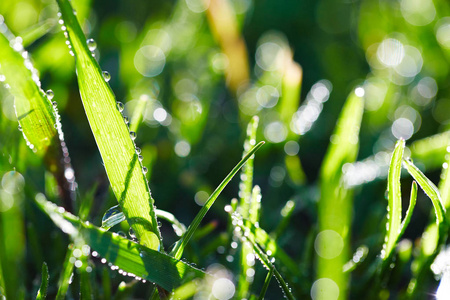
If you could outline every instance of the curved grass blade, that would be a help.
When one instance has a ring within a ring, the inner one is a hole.
[[[155,283],[166,290],[171,291],[176,288],[195,278],[202,278],[208,276],[206,273],[170,256],[138,244],[111,232],[105,231],[86,222],[82,222],[79,218],[63,210],[45,199],[44,195],[40,194],[36,197],[36,203],[53,221],[64,232],[68,234],[75,239],[80,237],[93,249],[92,256],[105,258],[111,265],[112,269],[120,269],[127,273],[128,276],[138,279],[148,280]]]
[[[430,274],[430,267],[436,256],[439,252],[441,245],[445,244],[448,234],[449,229],[448,224],[442,224],[439,226],[433,221],[426,229],[423,234],[419,248],[420,251],[418,256],[414,259],[413,263],[416,267],[413,271],[413,277],[410,282],[408,288],[408,295],[412,298],[417,298],[422,286],[426,285],[427,278],[431,277]],[[439,190],[443,206],[447,211],[450,207],[450,178],[449,173],[450,155],[450,146],[446,146],[446,160],[442,166],[441,180],[439,184]],[[449,219],[448,211],[445,219]],[[447,141],[447,145],[449,145],[450,141]]]
[[[439,191],[437,187],[415,166],[411,160],[404,160],[404,165],[405,167],[411,175],[418,183],[423,190],[431,200],[435,209],[436,219],[437,224],[443,223],[445,219],[445,213],[446,211],[443,205]]]
[[[117,106],[114,95],[103,75],[101,69],[89,50],[83,33],[70,4],[67,0],[57,0],[68,38],[74,55],[76,59],[76,69],[82,101],[88,120],[103,160],[112,189],[123,211],[141,244],[155,250],[159,249],[162,243],[153,205],[154,201],[151,196],[142,165],[138,158],[133,140],[135,133],[130,133]]]
[[[40,289],[39,289],[37,294],[36,299],[37,300],[45,299],[47,295],[48,282],[49,278],[48,269],[47,264],[44,262],[42,266],[42,272]]]
[[[52,102],[53,92],[45,93],[42,89],[37,70],[35,69],[28,53],[24,48],[20,37],[15,37],[9,30],[4,22],[3,18],[0,14],[0,77],[14,97],[14,106],[19,125],[19,130],[21,130],[29,148],[39,156],[43,158],[45,163],[56,179],[60,188],[60,195],[66,209],[72,210],[72,202],[75,197],[74,191],[76,186],[74,173],[69,162],[61,163],[64,151],[67,157],[68,151],[64,141],[64,136],[59,118],[59,114],[56,107]]]
[[[388,174],[388,184],[387,188],[388,192],[388,222],[386,235],[381,257],[384,261],[390,258],[392,252],[396,245],[398,239],[398,235],[401,229],[402,206],[401,195],[400,177],[401,175],[401,165],[405,144],[405,140],[401,139],[397,141],[397,142],[391,158],[390,166]]]
[[[404,219],[402,222],[401,226],[401,230],[399,234],[398,235],[397,242],[398,242],[400,238],[401,238],[410,222],[414,208],[416,203],[417,195],[417,184],[414,180],[411,187],[410,201],[409,206]]]
[[[11,33],[3,22],[3,18],[0,15],[0,73],[4,78],[4,82],[10,86],[9,91],[14,95],[14,99],[16,114],[23,134],[28,143],[26,144],[38,155],[43,156],[52,144],[57,144],[57,131],[55,127],[56,119],[53,110],[52,102],[48,98],[45,93],[40,87],[39,79],[37,75],[37,71],[28,57],[29,55],[23,48],[21,37],[16,37]]]
[[[183,236],[175,245],[173,249],[170,254],[177,259],[181,258],[183,252],[185,247],[191,238],[198,227],[202,220],[221,192],[234,176],[240,169],[265,142],[261,141],[250,150],[245,156],[232,170],[221,183],[211,195],[208,199],[205,204],[189,226],[186,232]]]
[[[352,190],[344,183],[342,169],[344,165],[355,161],[359,150],[359,131],[364,109],[364,100],[353,91],[349,96],[344,106],[337,122],[336,128],[322,166],[320,176],[321,180],[321,194],[318,207],[319,232],[316,239],[316,244],[322,255],[318,255],[317,266],[317,278],[328,278],[334,281],[339,289],[339,299],[347,298],[349,275],[343,271],[344,266],[350,258],[350,239],[353,197]]]

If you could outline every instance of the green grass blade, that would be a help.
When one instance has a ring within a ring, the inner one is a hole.
[[[40,289],[38,291],[36,299],[38,300],[45,299],[47,295],[48,282],[49,278],[48,269],[47,264],[44,262],[42,266],[42,272]]]
[[[261,141],[250,150],[245,156],[232,170],[210,196],[200,211],[189,226],[186,232],[180,240],[176,244],[174,248],[171,252],[172,256],[178,259],[181,258],[183,252],[185,247],[198,227],[204,217],[219,195],[225,187],[231,180],[234,176],[240,169],[250,158],[265,142]]]
[[[274,272],[272,268],[268,273],[266,277],[262,288],[259,296],[258,300],[264,300],[264,298],[268,288]]]
[[[276,279],[277,279],[278,283],[284,294],[287,299],[293,300],[295,299],[291,291],[286,282],[278,271],[275,267],[268,255],[268,251],[264,252],[256,242],[252,238],[248,238],[240,234],[238,236],[243,243],[250,243],[253,249],[255,254],[266,268],[270,271],[272,270]],[[232,216],[235,221],[235,226],[239,227],[241,232],[245,232],[247,229],[243,226],[243,222],[242,217],[236,213],[232,215]]]
[[[445,219],[445,209],[442,203],[441,197],[438,188],[414,165],[412,161],[408,160],[404,160],[404,165],[405,167],[411,175],[418,183],[422,189],[432,201],[435,211],[437,224],[443,223]]]
[[[401,165],[405,144],[405,140],[401,139],[397,141],[397,142],[391,158],[390,166],[388,174],[388,184],[387,188],[388,192],[388,219],[387,230],[382,252],[381,257],[384,260],[389,259],[398,239],[398,235],[401,229],[402,208],[400,179],[401,173]]]
[[[66,255],[58,283],[58,289],[56,297],[57,300],[64,300],[69,286],[71,282],[71,277],[73,273],[74,264],[69,260],[73,257],[73,244],[71,244],[68,249],[66,253]]]
[[[318,254],[317,279],[326,278],[333,280],[339,288],[339,299],[345,299],[347,295],[349,275],[343,272],[343,267],[350,258],[350,239],[352,211],[352,191],[344,184],[342,168],[345,164],[355,162],[359,148],[359,130],[364,109],[364,100],[353,91],[345,103],[339,118],[322,166],[320,175],[321,181],[321,194],[318,206],[319,232],[316,239],[316,247]]]
[[[103,77],[101,69],[89,50],[83,33],[70,4],[67,0],[57,0],[62,15],[62,19],[76,60],[76,68],[81,96],[84,108],[102,158],[113,191],[130,225],[133,229],[140,243],[152,249],[159,249],[161,238],[154,211],[153,202],[142,165],[136,153],[135,146],[127,126],[124,122],[121,113],[118,109],[113,92]]]
[[[251,205],[254,203],[252,195],[253,181],[253,171],[254,157],[251,157],[243,167],[242,167],[240,187],[239,191],[240,201],[238,210],[245,220],[248,220],[250,216]],[[238,284],[237,297],[242,299],[247,297],[248,292],[250,285],[250,280],[247,280],[247,272],[250,267],[247,262],[247,255],[253,251],[250,245],[243,244],[241,249],[240,260],[240,264],[241,268],[239,276]],[[244,147],[243,158],[256,142],[256,136],[259,120],[258,116],[254,116],[249,123],[247,127],[247,137],[244,143]],[[257,217],[258,212],[253,212],[253,218]],[[254,224],[257,221],[253,221]]]
[[[52,103],[41,88],[37,73],[28,57],[28,53],[24,49],[21,42],[21,38],[14,37],[0,18],[0,73],[4,76],[5,82],[10,88],[9,90],[14,96],[16,114],[24,136],[32,150],[42,157],[45,154],[50,145],[57,144],[57,131],[55,127],[56,121],[53,111]]]
[[[398,242],[399,240],[403,235],[406,229],[410,222],[414,208],[416,203],[417,195],[417,182],[413,181],[411,189],[410,201],[409,206],[404,219],[402,222],[401,226],[401,230],[398,236],[397,241]]]
[[[444,208],[449,211],[450,207],[450,138],[449,140],[449,146],[447,146],[446,151],[447,158],[445,162],[443,164],[441,175],[441,179],[438,186],[439,186],[439,190]],[[446,216],[450,217],[450,214]]]
[[[121,269],[128,274],[128,276],[153,282],[165,289],[170,291],[195,278],[202,278],[208,275],[202,271],[172,257],[165,254],[146,247],[124,238],[114,233],[108,232],[92,225],[87,222],[83,222],[72,214],[60,210],[62,209],[50,202],[46,201],[44,196],[41,194],[36,197],[36,202],[41,209],[49,216],[58,227],[75,239],[81,237],[92,248],[92,256],[106,259],[111,265],[110,267],[115,270]]]

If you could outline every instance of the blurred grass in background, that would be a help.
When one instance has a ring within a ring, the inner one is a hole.
[[[259,225],[269,232],[276,232],[277,241],[297,263],[301,274],[292,277],[297,297],[316,297],[316,257],[315,238],[318,232],[319,171],[330,143],[339,143],[332,134],[338,117],[349,94],[359,87],[364,103],[364,113],[360,128],[358,162],[342,165],[342,180],[353,189],[353,215],[346,252],[355,252],[362,244],[370,250],[366,260],[370,262],[380,253],[384,235],[386,208],[385,194],[390,155],[398,138],[406,139],[405,157],[413,157],[416,165],[437,184],[450,140],[450,4],[444,0],[264,1],[242,0],[102,1],[72,0],[86,36],[93,39],[90,45],[101,67],[111,75],[110,85],[133,126],[139,127],[135,142],[140,148],[155,203],[159,209],[170,211],[184,224],[189,224],[199,209],[242,154],[247,125],[253,115],[260,116],[256,141],[264,140],[268,143],[256,154],[253,182],[261,187],[262,203]],[[15,270],[2,270],[3,278],[12,273],[8,280],[28,296],[38,290],[43,261],[47,262],[50,276],[49,295],[54,295],[69,240],[31,202],[37,192],[43,192],[51,200],[61,205],[53,176],[42,168],[42,161],[27,148],[19,130],[12,97],[5,86],[1,84],[0,145],[0,169],[2,181],[0,192],[1,245],[2,257],[15,262]],[[3,0],[0,4],[0,12],[11,31],[21,39],[39,73],[43,88],[54,92],[77,180],[79,200],[91,190],[94,194],[94,205],[88,220],[99,226],[105,211],[116,204],[82,106],[74,71],[74,59],[70,54],[58,21],[58,8],[55,1]],[[189,261],[203,267],[217,262],[239,275],[238,252],[223,235],[227,230],[228,219],[223,207],[239,194],[236,179],[221,195],[204,222],[206,239],[199,235],[184,252]],[[419,192],[416,208],[404,236],[403,258],[377,296],[397,298],[404,293],[411,277],[412,250],[429,222],[432,204]],[[364,277],[371,263],[364,263],[353,272],[350,296],[357,298],[366,293]],[[250,290],[256,295],[261,288],[266,275],[258,264]],[[178,238],[164,222],[161,228],[166,248]],[[266,295],[268,299],[278,299],[281,293],[273,281]],[[422,296],[435,292],[439,281],[431,281],[421,290]],[[109,271],[114,291],[123,279],[119,274]],[[277,227],[288,215],[292,217],[280,232]],[[411,178],[402,179],[402,189],[411,187]],[[128,231],[127,224],[121,224],[117,230]],[[409,189],[404,195],[404,208],[408,201]]]

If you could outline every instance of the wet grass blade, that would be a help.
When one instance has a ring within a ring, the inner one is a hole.
[[[53,221],[64,232],[68,234],[74,239],[81,237],[92,249],[92,256],[106,259],[113,270],[123,270],[129,276],[137,279],[148,280],[155,283],[166,290],[171,291],[180,286],[193,279],[209,276],[202,271],[165,254],[151,249],[124,238],[114,233],[108,232],[92,225],[87,222],[83,222],[75,216],[62,210],[51,202],[46,201],[44,195],[40,194],[36,198],[36,203]]]
[[[404,165],[410,174],[418,183],[422,189],[432,201],[435,211],[436,217],[436,221],[438,225],[444,222],[445,218],[445,209],[442,203],[441,197],[438,188],[414,165],[412,161],[408,160],[404,160]]]
[[[318,206],[319,231],[315,243],[318,250],[317,279],[326,278],[334,281],[339,289],[339,299],[345,299],[347,295],[349,275],[343,272],[343,268],[350,257],[350,237],[353,199],[352,190],[344,184],[342,168],[346,163],[353,163],[356,159],[359,148],[359,132],[364,106],[364,100],[353,91],[345,103],[339,118],[322,166],[320,177],[321,184],[320,188],[321,194]],[[335,294],[332,290],[324,292]],[[327,289],[332,287],[326,285]]]
[[[401,193],[401,188],[400,181],[402,161],[405,145],[405,141],[402,139],[397,141],[396,146],[392,154],[388,176],[388,184],[387,188],[388,192],[388,222],[385,243],[383,247],[381,258],[384,260],[390,258],[392,252],[396,245],[398,239],[398,235],[401,229],[402,206]]]
[[[283,292],[286,299],[294,300],[295,299],[291,291],[286,282],[276,268],[267,254],[268,252],[264,252],[256,242],[252,238],[248,238],[240,234],[237,236],[241,239],[242,243],[249,243],[252,247],[255,254],[266,268],[269,272],[273,272],[273,273],[279,284],[279,285]],[[243,226],[243,222],[242,217],[238,214],[233,214],[232,216],[235,221],[235,226],[239,227],[241,232],[246,232],[247,229]]]
[[[426,286],[426,281],[430,276],[430,266],[438,253],[441,245],[445,243],[447,239],[449,229],[448,224],[441,224],[439,227],[434,220],[427,227],[422,236],[419,248],[419,255],[414,259],[413,263],[416,267],[413,272],[413,277],[409,283],[408,294],[411,298],[417,298],[422,286]],[[449,210],[450,206],[450,178],[449,174],[450,156],[450,131],[448,131],[431,138],[429,147],[433,149],[433,145],[438,145],[440,149],[445,149],[445,152],[438,152],[447,158],[442,165],[441,179],[439,183],[439,192],[441,196],[442,204],[445,209]],[[427,143],[424,143],[422,148],[426,150]],[[445,219],[448,220],[449,216],[448,210]]]
[[[214,203],[217,198],[222,191],[240,169],[255,153],[264,143],[263,140],[253,147],[247,154],[232,170],[216,189],[210,196],[200,211],[189,226],[186,232],[180,240],[176,244],[174,248],[171,252],[172,256],[178,259],[181,258],[183,252],[185,247],[191,238],[201,222],[204,217]]]
[[[14,37],[3,22],[3,18],[0,16],[0,72],[4,77],[4,82],[9,85],[9,91],[14,95],[14,99],[16,114],[24,136],[27,141],[30,148],[39,155],[43,156],[51,145],[58,144],[57,135],[57,131],[55,127],[56,121],[53,111],[52,103],[41,88],[37,72],[29,58],[29,54],[24,49],[20,37]]]
[[[68,249],[66,253],[66,255],[58,283],[58,291],[56,297],[57,300],[61,300],[65,299],[66,294],[68,290],[68,288],[71,282],[71,277],[73,273],[74,264],[69,260],[73,257],[73,244],[71,244]]]
[[[259,296],[258,300],[264,300],[264,298],[268,288],[274,272],[272,268],[268,273],[266,277],[262,288]]]
[[[410,222],[414,208],[416,203],[417,195],[417,184],[414,180],[411,187],[410,201],[409,206],[404,219],[402,222],[401,226],[401,230],[398,236],[398,242],[400,238],[401,238]]]
[[[245,226],[252,234],[256,243],[266,252],[269,253],[283,264],[290,273],[295,276],[299,276],[299,270],[297,264],[278,244],[265,230],[261,228],[256,226],[252,223],[246,222]]]
[[[241,174],[241,181],[239,187],[240,202],[238,210],[245,220],[249,220],[251,207],[255,203],[252,196],[253,180],[253,173],[254,157],[251,157],[243,167]],[[240,271],[238,285],[237,297],[242,299],[247,298],[248,291],[250,286],[250,282],[247,278],[247,272],[250,267],[247,262],[247,257],[253,250],[249,245],[243,244],[241,248],[240,261],[241,270]],[[244,143],[244,147],[243,158],[256,142],[256,136],[259,120],[258,116],[254,116],[249,123],[247,127],[247,137]],[[252,219],[257,218],[258,212],[253,209],[252,212]],[[256,223],[255,219],[252,223]]]
[[[104,163],[107,174],[113,191],[130,225],[134,231],[141,244],[156,250],[160,248],[161,237],[157,223],[153,205],[154,201],[151,196],[143,168],[136,152],[134,143],[135,133],[130,133],[117,106],[115,97],[107,82],[109,74],[103,73],[87,46],[86,39],[74,14],[73,9],[67,0],[57,0],[60,10],[65,29],[74,55],[76,59],[76,68],[80,92],[84,108],[91,128]]]
[[[48,283],[49,277],[47,264],[44,262],[42,266],[42,272],[40,289],[38,291],[37,295],[36,300],[46,299],[47,293]]]

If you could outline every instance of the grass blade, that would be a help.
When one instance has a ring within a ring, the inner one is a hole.
[[[405,140],[401,139],[397,141],[397,142],[391,158],[390,166],[388,174],[388,188],[387,186],[388,194],[388,222],[386,236],[381,256],[384,261],[390,258],[392,252],[396,245],[398,239],[398,235],[401,229],[402,206],[401,195],[400,177],[401,175],[401,165],[405,144]]]
[[[258,300],[264,300],[265,295],[269,286],[271,279],[273,275],[274,271],[272,268],[268,273],[266,277],[262,288],[259,296]]]
[[[122,269],[129,276],[138,279],[148,280],[157,284],[168,291],[172,290],[195,278],[201,278],[207,276],[204,272],[165,254],[146,247],[124,238],[116,234],[105,231],[86,222],[86,223],[69,213],[61,211],[61,208],[50,202],[46,201],[44,195],[40,194],[36,196],[36,202],[41,209],[49,216],[58,227],[75,239],[81,236],[86,243],[93,249],[92,256],[106,259],[110,264],[111,269],[116,270]]]
[[[24,49],[22,45],[22,41],[20,37],[14,37],[3,22],[2,17],[0,17],[0,74],[4,75],[5,81],[10,87],[10,91],[14,96],[16,114],[24,136],[29,147],[40,156],[44,155],[49,147],[53,144],[57,144],[57,131],[55,127],[56,121],[53,111],[52,103],[41,88],[37,73],[28,57],[28,53]]]
[[[5,24],[2,16],[0,16],[0,74],[9,90],[14,97],[14,108],[19,123],[19,127],[30,149],[43,159],[48,169],[52,172],[56,179],[60,188],[60,195],[66,209],[72,210],[72,202],[75,197],[74,192],[76,184],[73,170],[69,162],[61,163],[63,155],[63,151],[69,153],[64,143],[64,136],[59,118],[60,118],[56,106],[52,104],[53,92],[47,91],[47,93],[42,90],[37,70],[35,69],[27,51],[23,47],[21,38],[13,35]]]
[[[398,236],[397,241],[398,242],[400,238],[401,238],[410,222],[414,208],[416,203],[417,195],[417,182],[413,181],[411,189],[410,201],[409,206],[404,219],[402,222],[401,226],[401,230]]]
[[[58,283],[58,291],[56,297],[57,300],[64,300],[69,286],[71,282],[71,278],[73,273],[74,264],[70,261],[71,257],[73,257],[73,244],[71,244],[68,249],[66,253],[66,255],[63,266],[63,270],[60,275],[60,277]]]
[[[176,244],[174,248],[171,252],[171,255],[178,259],[180,259],[185,247],[198,227],[204,217],[219,195],[225,187],[231,180],[234,176],[240,169],[255,153],[265,142],[261,141],[250,150],[247,154],[232,170],[216,189],[211,195],[208,199],[205,204],[189,226],[186,232],[180,240]]]
[[[404,160],[404,165],[405,167],[411,175],[418,183],[423,190],[431,200],[435,209],[436,219],[437,224],[443,223],[445,218],[445,211],[438,188],[415,166],[411,160]]]
[[[275,267],[271,261],[269,257],[259,246],[252,238],[248,238],[239,234],[238,236],[243,243],[250,243],[256,255],[269,272],[273,271],[273,273],[279,284],[279,285],[283,292],[285,297],[288,299],[293,300],[295,299],[290,289],[285,281],[281,275]],[[233,213],[232,217],[233,217],[236,228],[240,228],[240,232],[245,232],[247,229],[243,225],[243,221],[241,216],[237,213]]]
[[[36,299],[37,300],[45,299],[47,295],[48,282],[49,278],[48,269],[47,264],[44,262],[42,266],[42,277],[41,275],[42,281],[40,287],[40,288],[38,291]]]
[[[257,219],[258,211],[251,210],[253,213],[250,212],[251,208],[255,201],[254,201],[252,196],[253,180],[253,171],[254,157],[250,157],[246,164],[242,167],[240,187],[239,191],[240,201],[238,210],[245,220],[255,223],[257,222],[256,220],[250,221],[249,218],[252,213],[252,219]],[[253,251],[249,245],[243,244],[241,249],[240,260],[241,272],[240,270],[238,285],[237,297],[242,299],[247,298],[248,291],[250,286],[250,280],[247,280],[247,272],[250,267],[247,262],[247,255]],[[247,127],[247,137],[244,143],[244,147],[243,158],[256,142],[256,136],[259,120],[258,116],[254,116],[249,123]]]
[[[102,158],[113,191],[123,211],[141,244],[153,249],[159,249],[161,238],[154,211],[153,202],[142,165],[136,153],[135,146],[127,126],[123,121],[123,117],[117,107],[114,95],[104,77],[99,65],[93,57],[88,48],[85,37],[69,3],[67,0],[57,0],[62,16],[62,20],[76,60],[76,67],[79,87],[84,108]]]
[[[350,242],[352,203],[352,191],[344,184],[342,168],[345,164],[354,162],[357,156],[359,146],[358,137],[364,106],[363,100],[355,91],[350,94],[342,110],[321,170],[321,196],[318,204],[319,222],[319,232],[316,238],[316,248],[318,254],[317,279],[327,278],[335,282],[339,289],[339,300],[347,297],[349,275],[343,272],[343,268],[351,256],[349,246]],[[335,294],[334,290],[329,292]]]

